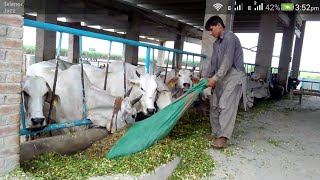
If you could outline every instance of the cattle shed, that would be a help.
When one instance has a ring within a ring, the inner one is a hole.
[[[206,55],[201,61],[200,70],[205,73],[207,63],[210,59],[212,52],[212,44],[215,40],[204,29],[204,22],[213,15],[219,15],[224,20],[227,30],[231,30],[237,33],[259,33],[255,66],[255,71],[260,74],[263,79],[267,80],[270,75],[271,64],[275,33],[283,33],[282,43],[278,71],[278,80],[281,85],[286,85],[289,72],[290,62],[292,62],[291,77],[298,77],[305,25],[306,21],[320,21],[319,9],[313,12],[301,9],[303,4],[308,4],[312,7],[320,7],[320,1],[285,0],[277,1],[259,0],[252,2],[228,0],[172,0],[168,1],[160,0],[60,0],[15,0],[13,4],[0,4],[0,9],[14,9],[16,13],[4,13],[0,15],[0,176],[19,167],[20,140],[19,136],[20,122],[21,84],[23,76],[22,70],[23,58],[23,29],[24,19],[34,20],[122,38],[164,46],[167,41],[174,41],[174,49],[183,50],[184,42],[188,42],[202,45],[201,54]],[[56,32],[37,29],[36,34],[36,47],[35,58],[36,62],[50,60],[56,57]],[[80,49],[80,36],[69,35],[68,54],[68,62],[78,62]],[[138,64],[138,47],[127,45],[124,53],[126,62],[136,65]],[[280,3],[295,3],[298,7],[298,11],[281,11]],[[182,68],[182,54],[175,54],[176,63],[172,67]],[[272,9],[258,10],[262,3],[264,7],[272,5]],[[157,59],[164,59],[164,52],[159,51]],[[248,11],[247,6],[251,6],[255,11]],[[296,40],[293,46],[295,34]]]

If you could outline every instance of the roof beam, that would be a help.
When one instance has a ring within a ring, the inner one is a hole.
[[[121,34],[114,32],[106,31],[101,29],[97,29],[84,26],[80,26],[82,27],[76,27],[76,29],[78,29],[93,32],[102,34],[116,37],[125,38],[125,34]],[[57,25],[68,27],[75,28],[73,24],[68,22],[62,22],[58,21]],[[157,44],[161,43],[159,42],[161,41],[152,40],[144,38],[140,38],[140,41],[145,42]],[[25,14],[24,13],[24,17],[25,19],[36,20],[36,16],[32,16]]]
[[[278,13],[278,16],[280,20],[285,27],[289,27],[290,21],[290,20],[289,16],[281,11]]]
[[[189,4],[189,5],[186,3],[182,4],[175,4],[163,5],[147,4],[138,4],[148,9],[157,10],[177,10],[175,9],[184,10],[201,10],[205,9],[205,3],[200,3],[196,6],[192,5],[194,4]]]

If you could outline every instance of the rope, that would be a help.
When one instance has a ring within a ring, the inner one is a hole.
[[[187,61],[186,59],[185,69],[187,69],[188,63],[189,54],[188,56],[187,54]]]
[[[250,48],[242,47],[242,48],[252,52],[256,52],[258,51],[254,50],[251,49],[256,47],[257,46]],[[280,58],[280,56],[272,55],[272,57]]]
[[[108,54],[108,58],[107,63],[106,72],[104,86],[104,90],[106,90],[107,85],[107,81],[109,68],[109,64],[111,56],[111,51],[112,41],[110,41]]]
[[[47,125],[51,123],[51,117],[53,108],[53,104],[54,98],[56,87],[58,72],[59,65],[58,60],[58,56],[56,59],[56,64],[54,78],[53,86],[52,95],[50,101],[49,113],[48,114]]]
[[[125,56],[125,50],[126,46],[127,45],[123,44],[123,53],[122,51],[123,62],[124,76],[124,96],[125,96],[127,91],[127,87],[125,86],[127,86],[126,81],[126,71]]]
[[[194,77],[195,66],[194,59],[194,54],[193,57],[193,65],[194,71],[193,69],[192,76]]]
[[[154,49],[152,49],[152,56],[153,68],[152,66],[153,70],[153,74],[152,72],[153,76],[155,73],[155,60],[154,53]]]
[[[82,120],[85,120],[87,117],[87,110],[85,96],[85,92],[84,77],[83,62],[82,55],[81,57],[82,51],[82,36],[79,36],[79,51],[80,55],[78,56],[81,58],[79,58],[81,66],[81,81],[82,87],[83,103],[83,111]]]

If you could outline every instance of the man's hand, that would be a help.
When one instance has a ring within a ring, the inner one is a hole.
[[[208,81],[209,82],[205,85],[208,87],[210,87],[214,88],[216,84],[216,83],[213,79],[209,78]]]

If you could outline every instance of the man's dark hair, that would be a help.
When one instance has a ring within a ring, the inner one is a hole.
[[[211,17],[207,20],[207,21],[205,25],[205,28],[208,32],[210,28],[210,26],[215,26],[219,23],[221,24],[224,29],[225,27],[225,26],[222,19],[218,16],[213,16]]]

